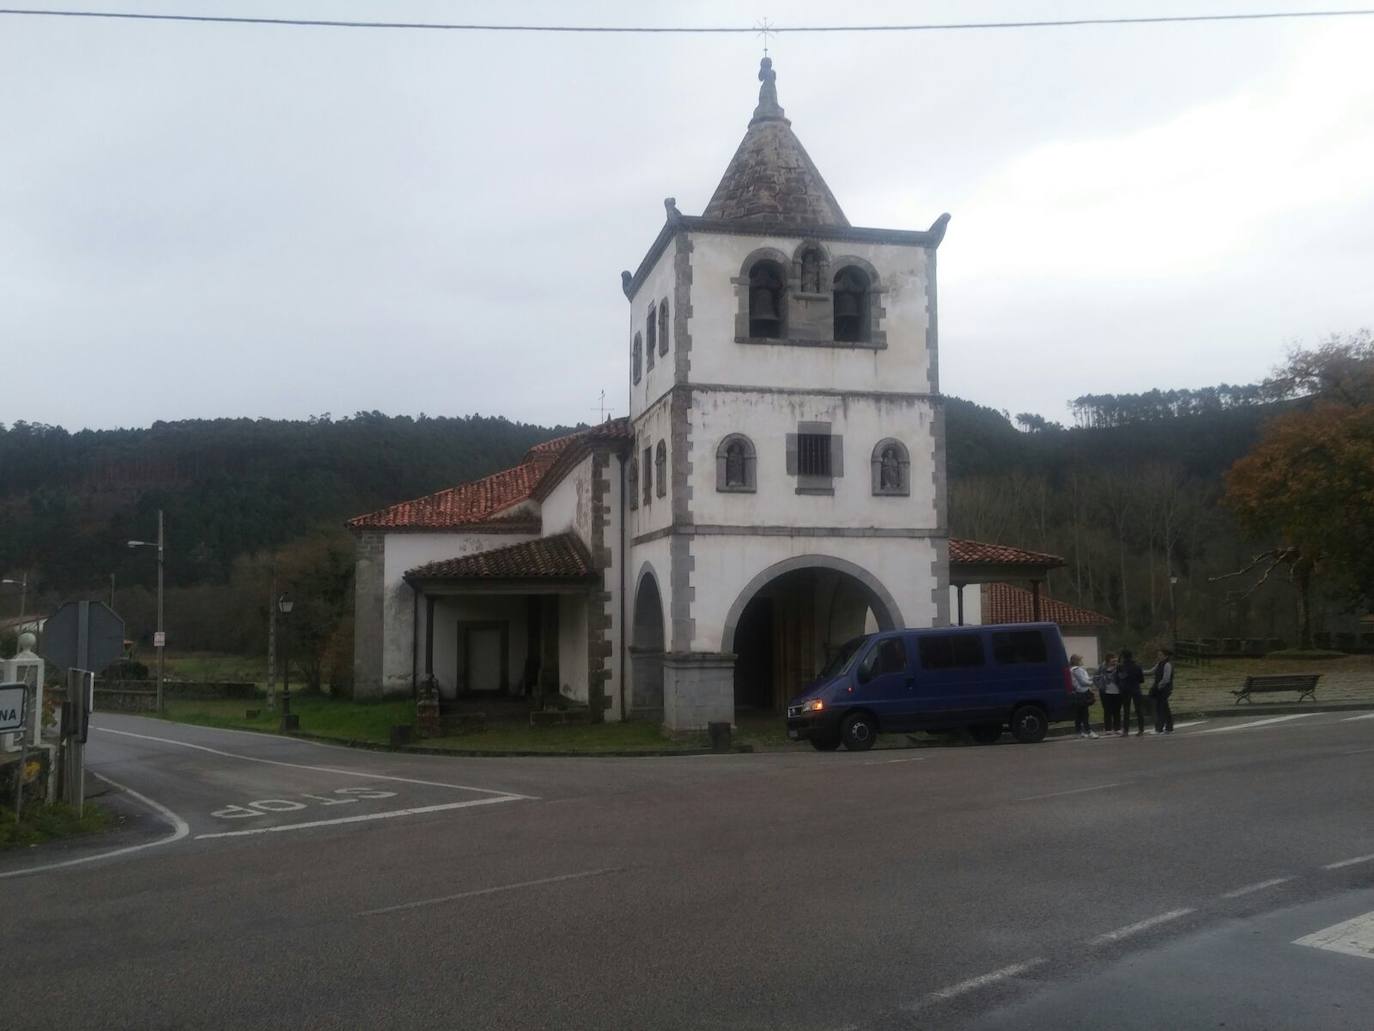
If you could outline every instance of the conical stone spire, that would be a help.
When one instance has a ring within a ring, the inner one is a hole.
[[[758,76],[761,82],[758,102],[745,135],[703,214],[704,218],[789,227],[825,226],[846,227],[850,225],[830,190],[792,130],[777,97],[776,78],[770,57],[763,57]]]

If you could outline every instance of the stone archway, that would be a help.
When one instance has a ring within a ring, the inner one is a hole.
[[[767,711],[780,709],[803,685],[814,676],[845,642],[872,629],[891,629],[905,625],[892,595],[872,573],[850,562],[825,556],[797,556],[766,569],[747,584],[729,611],[722,639],[722,650],[736,655],[734,681],[736,711]]]
[[[631,664],[631,715],[659,718],[663,711],[663,658],[665,650],[665,626],[663,606],[657,579],[651,567],[646,562],[636,582],[631,639],[629,648]]]

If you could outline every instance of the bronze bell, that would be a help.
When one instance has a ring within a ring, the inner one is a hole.
[[[751,297],[751,310],[750,314],[752,319],[776,321],[779,317],[774,291],[766,288],[760,287],[753,289]]]

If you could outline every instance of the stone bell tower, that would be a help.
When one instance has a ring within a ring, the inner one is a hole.
[[[630,314],[630,415],[635,441],[627,473],[625,531],[627,586],[632,603],[631,708],[656,713],[674,730],[732,720],[737,710],[776,710],[849,638],[871,628],[946,623],[948,606],[944,445],[937,362],[936,254],[949,216],[922,230],[853,227],[784,115],[770,58],[762,59],[758,101],[744,135],[701,216],[683,215],[670,197],[666,222],[635,273],[622,273]]]

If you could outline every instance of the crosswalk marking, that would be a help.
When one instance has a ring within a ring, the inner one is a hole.
[[[1374,911],[1332,926],[1295,940],[1294,944],[1316,948],[1374,960]]]

